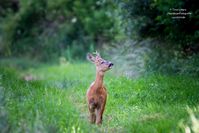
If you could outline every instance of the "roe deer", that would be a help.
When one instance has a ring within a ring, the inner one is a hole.
[[[110,62],[105,60],[100,57],[99,53],[96,52],[96,56],[91,55],[93,54],[88,53],[87,55],[87,59],[94,63],[96,67],[96,78],[94,82],[92,83],[87,91],[87,99],[88,107],[90,115],[90,121],[91,123],[102,124],[102,117],[105,107],[107,96],[107,94],[105,86],[103,85],[103,81],[104,73],[108,70],[112,68],[113,64],[113,63]]]

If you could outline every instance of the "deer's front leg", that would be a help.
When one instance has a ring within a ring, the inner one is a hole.
[[[97,125],[102,124],[103,114],[105,108],[105,104],[103,104],[101,108],[97,109],[96,116],[96,124],[99,124]]]
[[[105,99],[99,108],[97,108],[96,115],[96,124],[99,124],[97,125],[102,124],[103,114],[105,107],[106,101]]]
[[[103,111],[100,109],[98,109],[96,113],[96,124],[99,124],[97,125],[102,124],[102,119]]]
[[[96,120],[96,116],[95,112],[90,112],[90,121],[93,125],[94,124]]]
[[[89,105],[89,111],[90,115],[89,118],[90,116],[90,121],[91,123],[95,123],[96,119],[95,109],[94,105],[90,104]]]

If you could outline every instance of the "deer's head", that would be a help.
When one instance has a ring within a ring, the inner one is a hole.
[[[96,70],[99,72],[104,72],[112,68],[113,65],[114,64],[109,61],[107,61],[102,58],[101,58],[100,54],[96,52],[96,56],[92,55],[94,54],[88,53],[87,55],[87,59],[96,65]]]

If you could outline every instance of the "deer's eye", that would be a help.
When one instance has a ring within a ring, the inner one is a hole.
[[[102,61],[101,64],[104,64],[106,62]]]

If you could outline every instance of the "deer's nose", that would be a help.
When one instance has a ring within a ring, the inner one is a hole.
[[[110,62],[109,67],[112,67],[113,65],[113,63],[111,63]]]

